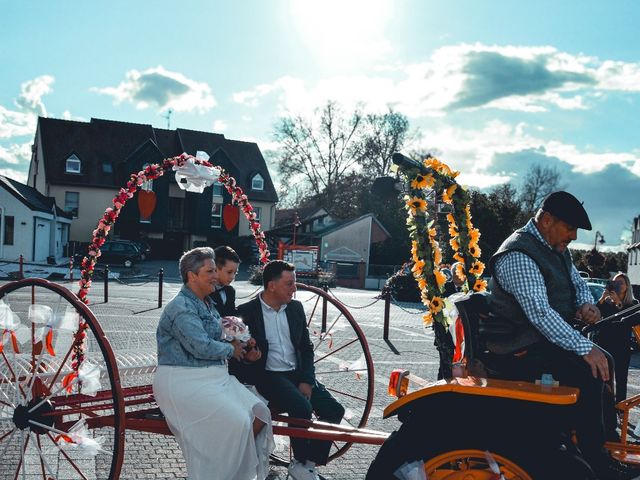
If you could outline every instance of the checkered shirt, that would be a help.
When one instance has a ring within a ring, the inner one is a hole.
[[[495,265],[495,273],[503,289],[514,296],[533,325],[541,334],[551,342],[566,350],[582,355],[588,354],[594,345],[574,329],[551,307],[548,301],[546,286],[543,276],[535,261],[525,254],[520,252],[508,252],[498,259]],[[593,303],[593,298],[586,283],[580,276],[576,268],[572,264],[571,273],[571,279],[576,291],[576,309],[586,303]],[[531,234],[550,249],[552,248],[542,236],[531,219],[523,229]]]

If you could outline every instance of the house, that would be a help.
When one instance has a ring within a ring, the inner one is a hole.
[[[69,239],[74,242],[87,242],[91,240],[91,233],[118,190],[125,185],[131,172],[137,172],[145,166],[185,152],[194,155],[201,151],[209,155],[211,163],[220,166],[233,176],[246,193],[265,229],[273,225],[277,195],[264,159],[256,143],[226,139],[224,135],[183,129],[169,130],[146,125],[98,119],[82,122],[39,117],[27,183],[44,195],[53,197],[73,218]],[[154,253],[170,258],[193,246],[228,244],[237,247],[249,244],[249,224],[236,206],[232,206],[230,195],[220,184],[210,186],[201,194],[183,191],[176,185],[174,172],[167,172],[162,177],[144,184],[138,194],[126,204],[110,236],[126,239],[148,241]]]
[[[628,253],[628,263],[627,272],[630,280],[633,285],[640,285],[640,215],[634,218],[632,226],[632,237],[630,245],[627,247]]]
[[[0,259],[7,261],[18,261],[22,254],[24,261],[39,263],[57,263],[63,259],[64,249],[68,241],[71,222],[71,216],[58,207],[54,198],[44,196],[35,189],[12,179],[0,175]]]
[[[297,209],[277,210],[276,217],[279,223],[267,233],[269,238],[276,239],[290,245],[318,246],[319,250],[318,258],[322,268],[335,272],[338,285],[359,288],[364,288],[368,274],[372,244],[384,241],[390,237],[389,233],[371,212],[351,220],[340,222],[332,218],[323,208],[310,208],[308,209]]]

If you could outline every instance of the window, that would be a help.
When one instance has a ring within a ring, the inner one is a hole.
[[[72,214],[73,218],[78,218],[79,202],[79,192],[65,192],[65,211]]]
[[[67,158],[66,163],[66,173],[73,173],[77,174],[81,173],[81,163],[79,158],[74,154],[73,154]]]
[[[222,203],[218,203],[214,201],[212,205],[211,216],[211,228],[221,228],[222,224]]]
[[[253,209],[256,215],[256,219],[259,223],[261,220],[261,213],[262,207],[253,207]]]
[[[112,173],[113,171],[113,167],[111,163],[105,162],[103,164],[102,162],[102,167],[103,173]]]
[[[14,216],[4,216],[4,245],[14,245]]]
[[[223,188],[224,188],[222,183],[218,181],[216,181],[213,185],[213,191],[212,195],[215,197],[222,197],[223,195]]]
[[[259,174],[257,174],[252,178],[251,189],[254,190],[264,190],[264,181],[263,177]]]

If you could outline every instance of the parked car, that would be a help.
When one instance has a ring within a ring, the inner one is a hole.
[[[115,240],[106,242],[101,248],[101,255],[98,259],[98,263],[113,265],[122,265],[127,268],[130,268],[134,265],[142,260],[142,255],[137,245],[133,242],[125,240]],[[76,254],[75,260],[78,264],[86,253],[82,253],[80,254]]]
[[[140,252],[141,256],[141,258],[143,261],[149,258],[151,250],[151,248],[149,244],[145,241],[137,241],[135,242],[131,242],[133,243],[137,246]]]

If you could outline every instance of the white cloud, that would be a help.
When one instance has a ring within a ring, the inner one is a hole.
[[[145,109],[155,105],[162,111],[172,109],[176,111],[185,112],[197,111],[203,113],[215,107],[216,101],[208,84],[204,82],[198,82],[188,78],[183,74],[166,70],[161,66],[143,71],[133,70],[126,73],[126,79],[116,87],[107,87],[103,88],[93,87],[91,91],[112,96],[117,103],[126,102],[133,103],[139,109]]]
[[[424,62],[405,65],[378,66],[368,75],[324,77],[313,83],[306,83],[301,79],[289,76],[283,76],[268,84],[262,84],[233,95],[234,101],[253,108],[267,98],[275,98],[283,112],[308,114],[328,100],[335,100],[348,107],[362,101],[369,110],[378,111],[391,104],[399,111],[411,117],[440,116],[451,110],[489,108],[530,112],[543,112],[553,107],[565,110],[588,109],[585,98],[597,99],[603,91],[640,91],[640,63],[613,62],[583,55],[573,55],[548,46],[531,47],[515,46],[490,46],[479,44],[464,44],[439,48]]]
[[[0,168],[0,175],[8,177],[18,181],[26,185],[27,177],[27,172],[17,170],[8,168]]]
[[[41,98],[52,91],[51,85],[54,83],[54,78],[49,75],[43,75],[36,78],[23,83],[22,82],[20,95],[16,101],[16,105],[26,111],[42,116],[47,116],[46,108]]]
[[[30,135],[34,135],[35,133],[37,121],[37,115],[31,112],[23,112],[10,110],[0,105],[0,138],[9,138]]]
[[[10,164],[19,165],[19,164],[28,165],[31,158],[31,142],[20,144],[11,144],[7,149],[0,144],[0,161]]]
[[[213,132],[223,132],[227,130],[228,126],[227,122],[223,120],[215,120],[213,124]]]

